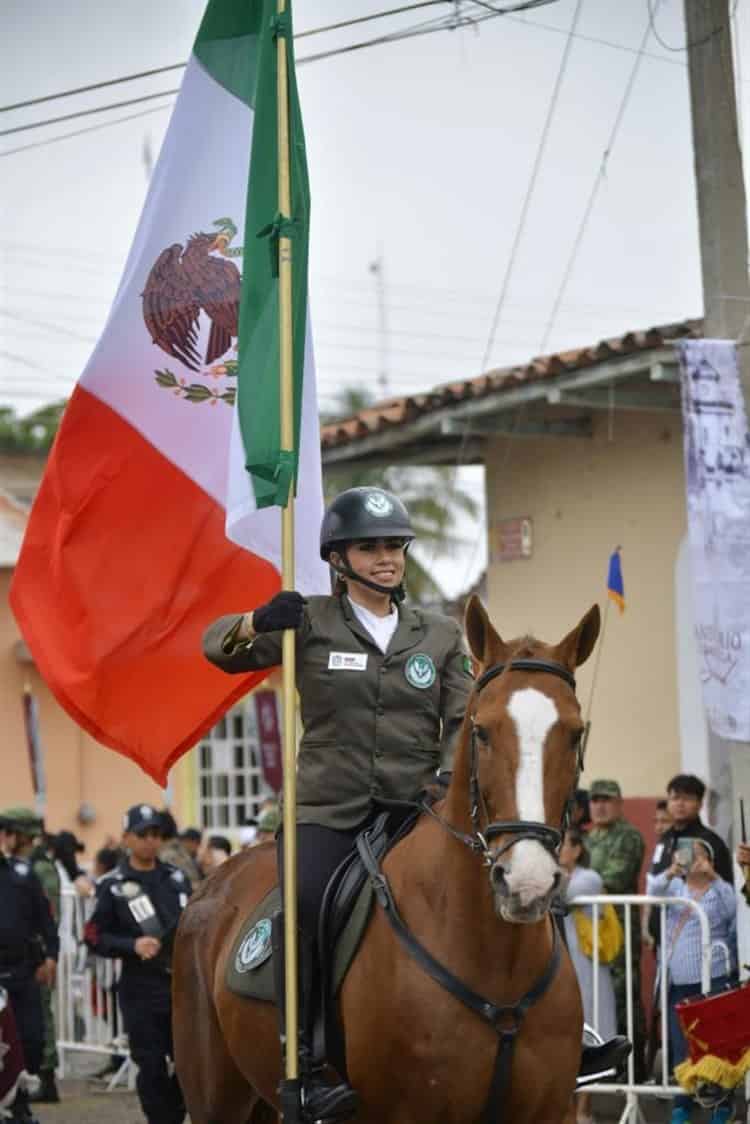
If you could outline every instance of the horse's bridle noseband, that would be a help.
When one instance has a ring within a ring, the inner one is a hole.
[[[457,838],[483,857],[484,864],[493,867],[500,857],[523,839],[538,842],[555,858],[562,839],[562,829],[551,828],[547,824],[533,821],[493,821],[481,828],[481,810],[484,805],[478,777],[479,766],[478,733],[473,714],[471,717],[472,728],[471,733],[470,784],[472,836],[457,831],[440,818],[440,822],[450,830]],[[575,691],[576,685],[575,677],[565,666],[554,661],[534,658],[521,658],[493,665],[476,680],[474,689],[477,696],[487,684],[507,671],[526,671],[550,674],[560,678]],[[509,835],[513,837],[493,851],[490,847],[490,841],[500,835]],[[583,764],[582,749],[579,745],[576,772],[576,784]]]

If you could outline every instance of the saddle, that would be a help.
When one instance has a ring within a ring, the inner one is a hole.
[[[365,932],[373,904],[373,888],[356,843],[352,851],[333,873],[324,893],[319,922],[320,976],[327,1009],[335,1008],[335,1000]],[[241,927],[227,962],[225,981],[229,990],[242,997],[282,1004],[283,997],[277,994],[273,933],[282,909],[281,889],[277,884],[259,903]],[[406,816],[402,807],[384,810],[367,830],[369,845],[379,861],[412,829],[421,812],[421,807],[409,804]]]

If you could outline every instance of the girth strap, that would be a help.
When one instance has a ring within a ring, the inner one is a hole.
[[[557,972],[560,962],[560,940],[557,926],[553,923],[553,945],[551,955],[545,970],[529,991],[514,1004],[496,1005],[471,989],[432,956],[413,934],[400,916],[388,881],[371,849],[367,831],[357,838],[357,847],[370,879],[376,898],[396,936],[424,972],[492,1027],[499,1036],[498,1049],[489,1093],[482,1117],[482,1124],[499,1124],[510,1081],[513,1047],[524,1016],[528,1010],[548,989]]]

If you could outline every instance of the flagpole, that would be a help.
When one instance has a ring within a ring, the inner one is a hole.
[[[606,629],[610,607],[610,599],[607,594],[601,631],[598,644],[587,708],[584,721],[584,739],[582,749],[585,755],[588,743],[591,725],[590,719],[593,703],[594,693],[597,681],[603,647],[606,633]]]
[[[296,777],[296,721],[295,631],[284,630],[282,651],[283,669],[282,691],[283,705],[283,831],[285,987],[285,1076],[287,1081],[297,1083],[299,1079],[298,1035],[297,861],[296,830],[297,806]],[[286,451],[294,451],[294,396],[292,308],[292,245],[290,239],[282,235],[279,239],[280,447]],[[291,200],[287,54],[287,38],[278,33],[277,41],[278,185],[278,209],[281,216],[291,218]],[[282,509],[282,587],[286,590],[294,590],[294,483],[292,479],[286,505]],[[287,0],[277,0],[277,16],[283,16]],[[293,1113],[292,1104],[300,1102],[297,1092],[288,1106]]]

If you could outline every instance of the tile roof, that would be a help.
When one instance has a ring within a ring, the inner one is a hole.
[[[427,392],[385,400],[361,410],[352,416],[321,425],[321,442],[323,451],[350,444],[385,430],[406,424],[449,405],[482,398],[535,381],[552,380],[561,375],[593,366],[608,360],[669,346],[675,339],[702,336],[703,320],[691,319],[645,330],[628,332],[621,336],[604,340],[595,345],[535,358],[526,364],[491,370],[474,378],[443,384]]]

